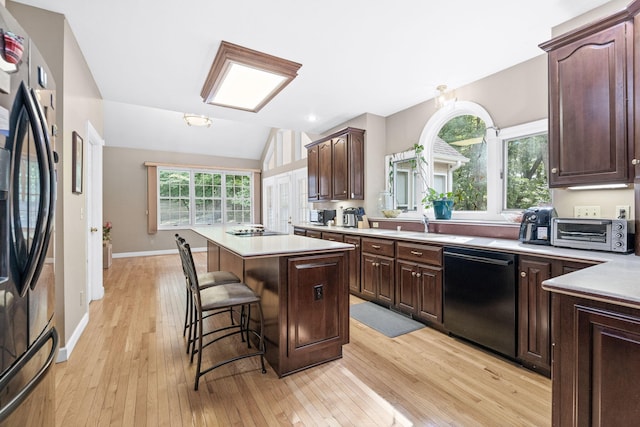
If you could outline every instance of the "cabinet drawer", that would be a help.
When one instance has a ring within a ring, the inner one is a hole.
[[[396,257],[400,259],[438,266],[442,266],[442,247],[417,244],[398,242]]]
[[[394,256],[394,241],[391,241],[379,239],[362,238],[362,252],[365,252],[373,254],[378,254],[387,256],[392,257]]]
[[[322,232],[322,239],[332,241],[343,242],[344,238],[344,235],[339,233],[326,232]]]
[[[312,230],[307,230],[306,232],[306,236],[308,237],[317,238],[321,238],[322,234],[320,231]]]

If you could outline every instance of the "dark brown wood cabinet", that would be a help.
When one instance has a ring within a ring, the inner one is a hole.
[[[307,233],[306,229],[298,227],[294,227],[293,232],[294,235],[305,236],[307,235]]]
[[[322,239],[330,241],[344,242],[344,236],[342,233],[328,232],[322,232],[321,237],[322,235]]]
[[[553,330],[553,346],[552,421],[554,426],[605,425],[618,426],[636,425],[640,415],[640,313],[638,309],[554,293],[552,300],[554,321]]]
[[[519,323],[517,357],[525,366],[546,376],[550,376],[551,372],[551,294],[542,288],[542,281],[565,274],[587,267],[593,264],[525,256],[521,256],[519,263],[519,279],[518,302]]]
[[[425,245],[401,242],[397,242],[396,247],[397,270],[396,283],[396,306],[399,310],[423,320],[442,324],[442,248],[438,246]]]
[[[548,54],[549,88],[549,184],[552,188],[576,185],[632,182],[635,174],[632,162],[635,157],[633,116],[634,112],[634,53],[634,16],[640,7],[637,1],[624,11],[588,26],[579,28],[540,45]]]
[[[364,129],[347,128],[307,145],[308,171],[308,201],[345,200],[349,199],[364,200]]]
[[[362,257],[361,274],[361,291],[364,298],[376,301],[390,306],[394,304],[395,290],[395,269],[394,248],[395,242],[381,239],[363,238],[361,240]]]
[[[318,239],[322,238],[322,232],[315,230],[308,230],[306,231],[306,235],[307,237],[318,238]]]
[[[344,243],[353,244],[355,248],[353,251],[349,251],[347,255],[348,259],[348,279],[350,292],[357,295],[361,295],[361,248],[360,237],[345,235],[344,238]]]
[[[291,258],[287,260],[288,268],[288,311],[287,328],[288,332],[287,353],[296,360],[312,360],[320,353],[341,353],[341,345],[349,342],[349,332],[348,317],[341,316],[340,312],[348,312],[348,291],[340,286],[346,283],[346,258],[341,254]]]

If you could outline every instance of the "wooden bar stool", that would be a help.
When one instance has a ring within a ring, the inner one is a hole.
[[[194,389],[198,390],[199,380],[201,376],[221,366],[246,358],[260,356],[262,374],[266,373],[264,358],[265,351],[264,330],[264,320],[260,298],[245,283],[232,283],[217,285],[202,289],[199,285],[199,281],[189,244],[182,239],[177,243],[185,265],[194,301],[196,316],[195,328],[198,347],[191,352],[191,359],[197,352],[197,363]],[[205,347],[238,334],[244,339],[246,333],[248,349],[251,347],[250,333],[259,339],[256,351],[245,353],[220,361],[205,369],[202,369],[202,352]],[[203,322],[205,313],[214,312],[218,313],[225,310],[238,310],[241,314],[239,323],[221,327],[205,332]],[[255,307],[258,312],[258,330],[252,328],[250,322],[251,307]],[[204,339],[209,336],[213,337],[205,343]]]

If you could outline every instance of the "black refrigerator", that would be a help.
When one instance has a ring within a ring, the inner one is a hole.
[[[58,347],[58,336],[54,326],[55,280],[54,219],[56,200],[56,155],[53,149],[55,133],[55,88],[44,60],[25,32],[7,11],[0,6],[0,426],[41,426],[54,424],[55,397],[53,368]]]

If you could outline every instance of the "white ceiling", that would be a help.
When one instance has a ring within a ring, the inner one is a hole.
[[[525,2],[509,0],[400,0],[240,0],[226,1],[204,0],[173,1],[161,0],[15,0],[22,3],[65,14],[105,101],[105,137],[107,145],[209,154],[259,160],[271,127],[299,130],[318,134],[366,112],[382,116],[387,116],[433,97],[438,84],[458,87],[541,54],[538,44],[550,38],[552,27],[607,2],[603,0],[542,0]],[[298,77],[258,114],[205,105],[199,94],[221,39],[301,63]],[[214,118],[211,128],[190,128],[181,119],[184,112],[203,114]],[[307,121],[309,113],[318,117],[315,123]]]

